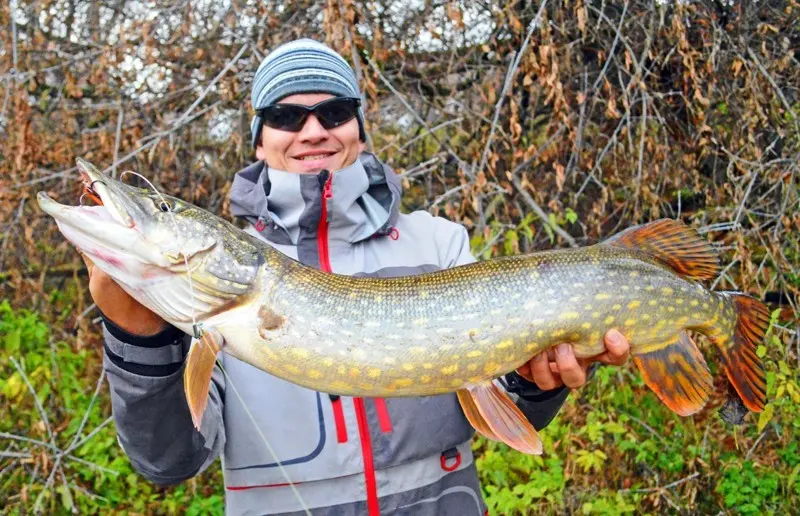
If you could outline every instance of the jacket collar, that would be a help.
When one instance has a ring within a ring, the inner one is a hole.
[[[293,174],[269,168],[262,160],[249,166],[236,174],[230,192],[231,213],[252,223],[262,236],[277,244],[297,244],[301,234],[308,236],[316,231],[321,213],[322,194],[327,177],[323,174]],[[372,153],[362,153],[354,164],[333,173],[331,180],[331,198],[327,201],[328,239],[355,243],[377,235],[388,235],[397,222],[401,193],[400,179],[391,168],[381,162]]]

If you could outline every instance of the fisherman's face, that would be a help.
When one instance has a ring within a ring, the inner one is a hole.
[[[334,172],[352,165],[366,146],[360,141],[358,121],[354,118],[346,123],[332,129],[325,129],[313,114],[307,118],[302,129],[298,133],[262,126],[261,141],[256,150],[257,158],[266,162],[270,167],[293,173],[317,173],[324,169]],[[334,96],[326,93],[294,94],[277,102],[312,106]]]

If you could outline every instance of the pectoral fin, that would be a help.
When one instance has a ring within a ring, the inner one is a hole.
[[[520,410],[506,393],[493,383],[490,382],[473,386],[457,392],[458,397],[467,419],[479,433],[490,439],[503,442],[514,449],[527,454],[540,455],[542,451],[542,443],[538,433]]]
[[[222,347],[224,341],[222,335],[215,330],[205,330],[200,339],[193,341],[185,361],[184,380],[184,391],[194,425],[199,430],[208,399],[210,383],[217,356]]]

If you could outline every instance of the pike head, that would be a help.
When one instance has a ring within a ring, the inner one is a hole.
[[[100,202],[101,206],[69,206],[58,203],[43,192],[38,193],[37,201],[42,210],[55,219],[62,234],[82,253],[89,258],[136,299],[168,321],[180,326],[219,310],[250,290],[263,259],[256,240],[227,222],[200,208],[176,198],[126,184],[100,172],[88,162],[78,159],[77,163],[88,196]]]

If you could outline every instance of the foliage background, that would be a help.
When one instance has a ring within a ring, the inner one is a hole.
[[[405,210],[425,209],[460,222],[471,231],[474,254],[482,258],[561,246],[590,244],[632,224],[666,216],[680,218],[695,227],[720,250],[725,268],[713,287],[745,291],[768,301],[775,311],[770,336],[759,350],[767,365],[770,403],[765,413],[734,429],[715,413],[724,398],[724,380],[717,373],[718,393],[705,411],[685,420],[671,414],[649,393],[632,367],[600,370],[590,385],[575,394],[545,433],[545,455],[525,457],[493,443],[476,442],[485,498],[497,514],[788,513],[800,511],[800,404],[797,294],[800,289],[800,229],[798,153],[800,146],[800,5],[795,1],[687,2],[552,0],[543,5],[528,1],[364,0],[263,2],[252,0],[157,1],[15,0],[0,6],[0,291],[0,496],[4,513],[203,512],[222,509],[221,477],[217,467],[180,486],[158,489],[135,474],[116,442],[102,371],[98,315],[89,299],[84,264],[33,202],[40,189],[65,202],[77,202],[74,159],[81,156],[118,175],[125,169],[142,173],[168,192],[229,217],[226,196],[233,173],[253,159],[249,141],[249,83],[260,60],[277,44],[302,35],[324,40],[353,63],[365,93],[372,149],[402,174],[406,188]]]

